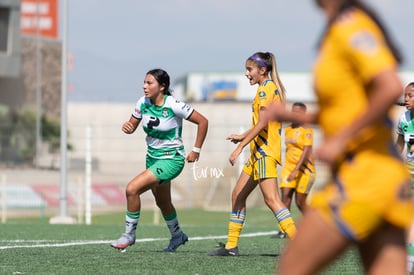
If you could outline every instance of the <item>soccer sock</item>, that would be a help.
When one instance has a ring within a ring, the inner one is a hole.
[[[165,220],[170,232],[172,237],[176,236],[182,233],[182,231],[180,228],[178,220],[176,211],[174,210],[175,211],[171,214],[166,216],[164,216],[164,220]]]
[[[407,265],[407,272],[412,272],[414,268],[414,243],[408,243],[407,246]]]
[[[134,212],[132,212],[126,211],[126,216],[125,221],[126,219],[125,226],[125,233],[130,234],[135,234],[135,232],[139,219],[140,215],[140,211]]]
[[[246,212],[236,211],[231,212],[231,216],[228,227],[228,237],[227,242],[225,248],[228,249],[232,248],[237,247],[242,228],[243,227],[246,216]]]
[[[282,231],[286,233],[290,239],[293,239],[296,233],[296,227],[293,219],[290,212],[287,208],[283,208],[274,214],[277,220]]]

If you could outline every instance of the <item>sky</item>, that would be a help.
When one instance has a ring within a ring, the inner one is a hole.
[[[324,15],[315,5],[313,0],[260,0],[254,1],[238,0],[74,0],[66,0],[68,5],[67,16],[67,49],[73,56],[73,69],[68,72],[68,83],[72,87],[68,95],[68,101],[117,102],[135,102],[142,94],[142,83],[147,71],[154,68],[163,68],[169,73],[172,83],[178,78],[192,72],[237,72],[244,73],[244,64],[247,57],[257,51],[268,51],[275,54],[279,72],[310,72],[316,51],[316,42],[324,26]],[[414,0],[364,0],[376,10],[405,56],[405,62],[400,69],[404,71],[414,71],[414,36],[412,15],[414,8]],[[62,8],[62,0],[58,2]]]

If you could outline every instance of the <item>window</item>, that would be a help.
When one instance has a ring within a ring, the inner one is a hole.
[[[0,7],[0,52],[2,51],[7,52],[8,48],[8,37],[9,27],[10,9],[8,8]]]

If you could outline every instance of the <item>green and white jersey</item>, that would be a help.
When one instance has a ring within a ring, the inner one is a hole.
[[[414,165],[414,153],[410,151],[411,146],[414,145],[414,122],[413,117],[411,111],[408,110],[406,111],[400,115],[398,122],[397,130],[397,134],[400,135],[404,136],[404,140],[406,145],[407,155],[407,162],[409,163],[413,163]]]
[[[148,155],[154,158],[163,159],[173,158],[177,153],[183,156],[185,156],[184,148],[182,138],[182,119],[188,119],[194,110],[191,106],[174,98],[175,97],[164,95],[164,104],[161,106],[154,105],[149,99],[144,96],[137,101],[135,109],[131,116],[133,116],[141,121],[144,130],[147,135],[146,139]]]

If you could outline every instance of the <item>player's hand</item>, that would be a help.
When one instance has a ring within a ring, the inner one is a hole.
[[[298,169],[297,171],[296,169],[292,171],[287,178],[287,182],[288,180],[289,182],[293,180],[297,177],[298,173]]]
[[[340,138],[335,137],[331,137],[322,142],[320,146],[315,150],[315,157],[320,160],[332,166],[338,161],[343,158],[344,153],[346,148],[346,142],[344,141]]]
[[[198,161],[200,153],[197,153],[193,151],[191,151],[187,156],[186,160],[190,163]]]
[[[241,135],[231,134],[231,135],[227,137],[227,140],[231,141],[232,143],[236,144],[243,140],[243,137]]]
[[[264,115],[263,119],[271,120],[282,121],[284,118],[286,111],[285,106],[279,103],[271,103],[267,108],[263,115]]]
[[[240,146],[237,146],[237,147],[230,156],[229,161],[232,166],[234,165],[236,160],[242,151],[242,147],[241,149]]]
[[[134,124],[129,121],[125,122],[122,126],[122,131],[127,134],[130,134],[134,132],[135,131],[135,127]]]

